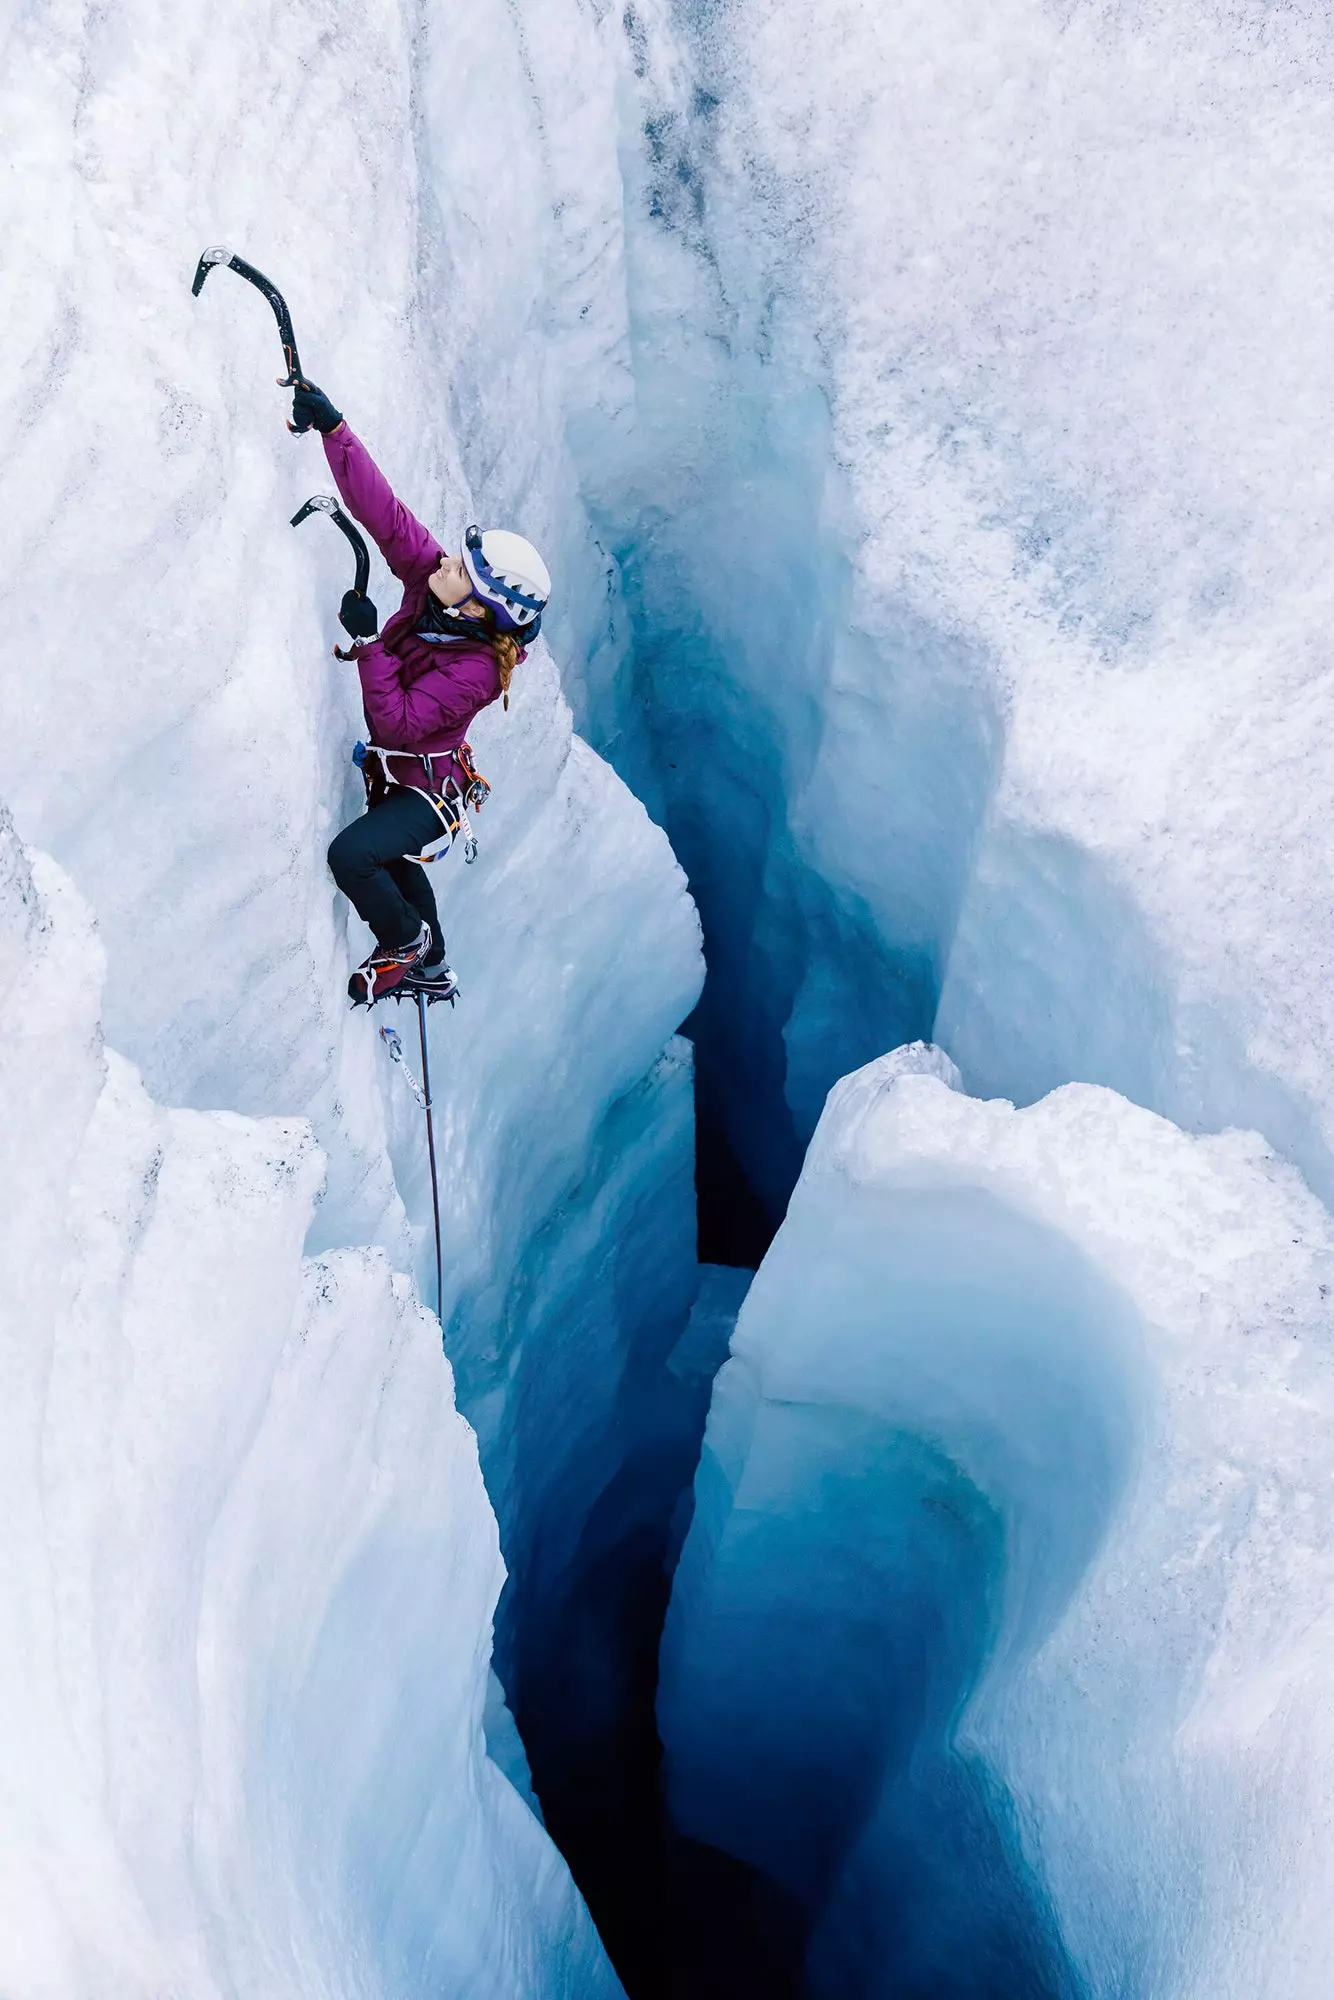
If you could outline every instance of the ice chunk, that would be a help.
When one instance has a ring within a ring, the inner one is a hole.
[[[379,1248],[435,1302],[429,1186],[420,1112],[343,990],[368,941],[328,881],[323,851],[363,798],[347,753],[363,729],[354,671],[329,659],[348,551],[317,522],[291,534],[296,505],[330,481],[317,440],[288,437],[272,318],[255,294],[220,272],[194,300],[188,282],[200,247],[221,238],[272,274],[290,299],[304,363],[345,411],[407,503],[452,547],[470,519],[511,521],[547,551],[557,590],[548,631],[472,739],[491,786],[475,868],[442,860],[435,878],[462,1002],[429,1017],[444,1238],[444,1331],[462,1403],[475,1422],[514,1580],[500,1615],[505,1689],[519,1712],[568,1601],[607,1609],[589,1565],[655,1505],[660,1538],[687,1470],[661,1458],[658,1413],[695,1285],[690,1053],[674,1036],[702,980],[698,921],[665,835],[605,763],[574,736],[561,684],[605,683],[626,659],[614,566],[589,531],[563,426],[629,406],[623,303],[615,289],[620,18],[560,0],[538,12],[489,7],[463,42],[434,26],[335,3],[323,30],[244,2],[210,43],[207,88],[200,88],[198,23],[161,19],[133,0],[103,33],[60,13],[25,17],[6,46],[0,106],[15,171],[0,193],[17,303],[0,326],[0,494],[22,589],[11,610],[16,673],[0,689],[15,818],[95,905],[107,953],[106,1030],[159,1102],[310,1122],[324,1157],[323,1195],[274,1206],[339,1279],[331,1343],[367,1336],[360,1396],[377,1413],[397,1378],[385,1348],[402,1322],[425,1356],[430,1339],[377,1260],[346,1262],[356,1246]],[[345,1694],[347,1749],[330,1749],[331,1784],[343,1784],[422,1670],[428,1620],[468,1647],[469,1674],[439,1668],[380,1790],[367,1777],[356,1826],[336,1801],[324,1833],[380,1907],[365,1951],[332,1892],[317,1892],[349,1981],[373,1982],[406,1924],[449,1990],[471,1988],[468,1936],[504,1977],[525,1951],[532,1985],[607,1977],[565,1874],[522,1812],[512,1841],[531,1908],[483,1927],[495,1907],[491,1815],[515,1808],[480,1755],[476,1721],[496,1565],[491,1517],[472,1478],[434,1542],[407,1500],[395,1536],[422,1544],[423,1576],[367,1539],[354,1497],[337,1513],[335,1458],[364,1413],[347,1385],[345,1402],[306,1397],[307,1436],[290,1416],[288,1481],[319,1463],[307,1528],[349,1577],[344,1651],[376,1666],[354,1699],[329,1666],[325,1730]],[[258,1647],[252,1697],[272,1740],[238,1727],[236,1786],[307,1767],[288,1747],[280,1661],[268,1709]],[[436,1425],[440,1468],[455,1457],[453,1405],[424,1392],[406,1463]],[[36,1228],[14,1304],[55,1284],[60,1249]],[[274,1895],[302,1896],[306,1855],[269,1856]],[[451,1612],[432,1587],[467,1555],[469,1596]],[[571,1942],[561,1970],[546,1965],[547,1921],[559,1908]],[[412,1825],[422,1828],[417,1875],[388,1891]],[[446,1949],[434,1943],[475,1893],[479,1921]],[[369,1568],[384,1558],[385,1588],[421,1601],[378,1609]],[[291,1593],[291,1566],[259,1542],[253,1559]],[[376,555],[370,587],[383,615],[398,597]],[[277,186],[320,190],[316,206],[273,202]],[[312,1334],[294,1360],[333,1380]],[[440,1812],[425,1786],[437,1765],[454,1791]],[[436,1505],[445,1471],[426,1468],[422,1506]],[[95,1009],[84,1093],[97,1097]],[[200,1478],[226,1479],[199,1437]],[[64,1227],[58,1183],[39,1214]]]
[[[784,1226],[750,1289],[714,1396],[695,1509],[668,1616],[660,1710],[671,1809],[682,1832],[744,1862],[780,1895],[807,1943],[813,1993],[885,1992],[942,1981],[957,1991],[1236,1996],[1322,1993],[1326,1974],[1331,1670],[1321,1651],[1334,1575],[1334,1501],[1327,1476],[1334,1430],[1334,1230],[1324,1209],[1253,1134],[1194,1139],[1104,1089],[1069,1085],[1027,1110],[971,1099],[905,1067],[898,1051],[843,1081],[832,1093]]]
[[[876,1064],[876,1073],[883,1083],[902,1076],[921,1075],[934,1077],[956,1091],[962,1089],[962,1079],[958,1067],[942,1048],[926,1042],[916,1042],[893,1049]]]
[[[348,1013],[344,980],[369,942],[327,878],[325,845],[363,799],[348,753],[362,726],[355,671],[329,658],[348,550],[324,525],[287,528],[298,503],[330,482],[317,439],[288,437],[272,317],[256,294],[220,272],[194,300],[188,282],[200,247],[222,238],[273,275],[291,302],[304,365],[328,388],[404,498],[450,547],[470,519],[511,521],[547,551],[558,589],[549,630],[471,740],[491,785],[475,868],[444,859],[434,875],[462,1001],[429,1017],[444,1239],[444,1330],[463,1406],[475,1422],[515,1584],[501,1614],[505,1690],[522,1707],[525,1600],[532,1633],[578,1587],[588,1517],[610,1485],[636,1478],[637,1433],[688,1314],[695,1279],[690,1057],[674,1038],[703,977],[696,914],[662,829],[573,730],[562,687],[615,671],[617,591],[575,488],[553,343],[535,330],[546,314],[588,357],[581,390],[604,415],[629,396],[614,284],[585,320],[577,274],[608,269],[599,232],[619,203],[614,51],[623,29],[569,0],[524,16],[493,8],[466,40],[336,3],[323,35],[245,2],[213,41],[208,88],[199,88],[197,24],[158,20],[133,1],[103,37],[59,13],[24,19],[7,49],[0,110],[17,170],[0,194],[20,305],[0,326],[5,401],[0,486],[22,589],[10,638],[25,669],[0,687],[16,820],[95,905],[107,951],[106,1030],[160,1101],[311,1120],[326,1166],[307,1253],[377,1245],[435,1301],[430,1195],[421,1115],[365,1018]],[[398,595],[376,554],[370,587],[383,615]],[[271,199],[298,184],[321,190],[319,213]],[[259,72],[285,79],[261,106],[252,83]],[[125,60],[140,43],[155,50],[148,70]]]

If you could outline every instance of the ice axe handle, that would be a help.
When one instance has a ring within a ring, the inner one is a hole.
[[[369,581],[370,561],[367,545],[358,529],[331,495],[316,495],[307,500],[292,518],[290,525],[297,527],[314,512],[322,512],[331,518],[350,543],[354,551],[356,564],[354,588],[359,595],[365,595]]]
[[[210,271],[217,266],[229,268],[257,288],[269,302],[277,321],[287,372],[286,378],[279,378],[279,387],[296,387],[303,378],[290,313],[283,295],[267,276],[245,260],[221,246],[213,246],[204,251],[199,260],[192,286],[193,296],[198,296]]]
[[[354,637],[363,640],[373,637],[378,619],[376,608],[367,595],[370,561],[367,545],[357,528],[331,495],[316,495],[307,500],[292,518],[291,526],[298,526],[315,511],[329,516],[340,529],[354,550],[356,566],[353,589],[345,594],[338,620]],[[363,601],[352,609],[370,613],[370,627],[366,630],[361,622],[349,622],[348,600],[351,596]],[[335,646],[335,656],[342,660],[356,657]]]

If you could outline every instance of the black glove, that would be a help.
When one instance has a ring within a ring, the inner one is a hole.
[[[296,386],[293,397],[292,418],[289,428],[296,434],[303,434],[312,427],[324,434],[332,433],[343,420],[342,416],[322,390],[313,384],[303,381]]]
[[[374,637],[378,630],[378,611],[370,598],[351,589],[345,593],[340,607],[339,622],[354,639],[369,639]]]

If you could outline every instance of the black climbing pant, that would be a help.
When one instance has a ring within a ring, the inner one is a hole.
[[[431,926],[433,942],[430,960],[438,960],[444,949],[434,893],[424,867],[401,857],[419,851],[440,837],[444,829],[437,814],[422,795],[406,787],[390,786],[387,797],[341,831],[330,844],[326,857],[335,882],[382,944],[397,950],[417,937],[423,919]]]

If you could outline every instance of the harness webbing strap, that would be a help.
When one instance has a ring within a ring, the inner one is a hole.
[[[403,854],[411,862],[434,862],[449,852],[461,833],[464,838],[464,861],[473,863],[478,857],[478,840],[468,816],[468,797],[480,806],[491,789],[474,764],[469,744],[458,744],[454,750],[386,750],[383,744],[362,744],[365,756],[378,756],[386,787],[393,784],[406,792],[414,792],[428,804],[445,830],[439,840],[433,840],[418,854]],[[434,792],[422,784],[404,784],[390,773],[391,756],[413,756],[423,765],[429,783],[437,776],[432,756],[449,757],[463,774],[468,789],[465,793],[450,775],[442,792]]]

